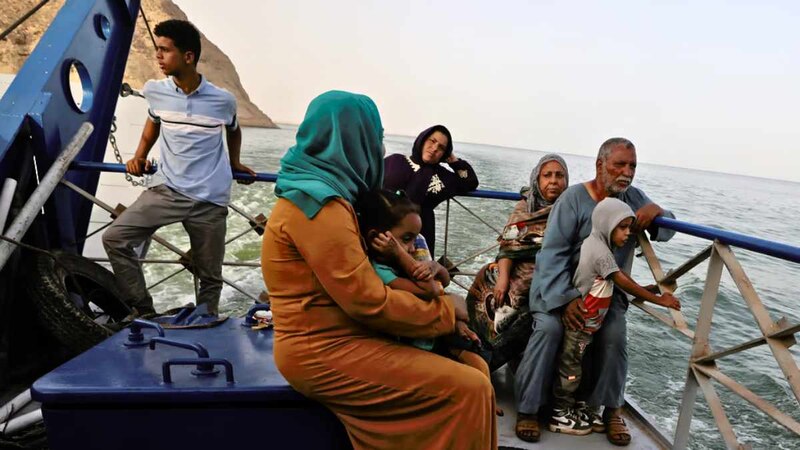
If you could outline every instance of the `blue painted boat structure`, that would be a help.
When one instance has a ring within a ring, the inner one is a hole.
[[[140,5],[140,0],[68,0],[29,57],[0,101],[0,179],[11,177],[19,181],[21,191],[30,191],[35,184],[35,173],[44,174],[83,122],[90,122],[94,127],[94,132],[76,159],[80,161],[101,161],[104,155]],[[45,206],[45,215],[38,221],[45,232],[39,234],[38,246],[64,249],[80,253],[89,222],[92,204],[67,188],[58,187]],[[99,176],[97,172],[76,172],[68,173],[66,179],[89,192],[95,192]],[[71,93],[70,67],[75,67],[80,79],[81,93]],[[81,105],[77,104],[73,97],[82,97]]]
[[[272,361],[273,329],[254,330],[241,325],[242,319],[229,319],[218,327],[199,329],[166,329],[161,339],[153,328],[144,328],[144,345],[128,346],[130,331],[123,331],[59,367],[36,382],[32,389],[33,399],[42,403],[50,446],[54,449],[107,449],[134,450],[162,448],[244,448],[256,445],[272,448],[337,449],[351,448],[342,425],[331,412],[294,391],[276,369]],[[207,365],[215,363],[211,372],[204,375],[193,374],[198,364]]]
[[[33,386],[33,398],[41,402],[52,449],[91,448],[227,448],[237,446],[269,446],[279,448],[349,448],[342,426],[330,412],[293,391],[273,365],[271,330],[255,331],[240,325],[240,319],[230,319],[218,327],[189,330],[167,330],[161,338],[145,326],[143,336],[135,334],[131,345],[129,330],[122,331],[39,379]],[[0,102],[0,182],[10,177],[19,181],[18,195],[24,199],[37,184],[37,173],[44,174],[83,122],[93,124],[94,131],[64,178],[93,195],[100,171],[123,172],[123,165],[102,163],[139,7],[139,0],[67,0]],[[703,298],[703,308],[695,331],[689,330],[679,313],[653,315],[695,341],[674,444],[675,448],[686,448],[697,387],[714,402],[710,379],[726,385],[793,432],[800,435],[800,424],[776,412],[718,373],[714,360],[725,355],[766,343],[774,353],[795,394],[800,399],[800,383],[795,362],[786,353],[800,327],[779,321],[770,324],[727,245],[733,245],[796,263],[800,261],[800,248],[726,231],[659,217],[658,225],[715,242],[675,272],[656,276],[662,288],[709,256],[709,280]],[[24,240],[44,249],[58,249],[80,254],[93,203],[63,185],[55,189]],[[730,270],[752,310],[756,311],[763,337],[714,354],[699,338],[707,337],[722,265]],[[711,407],[727,446],[737,447],[736,437],[715,402]],[[674,445],[652,429],[650,440],[633,440],[636,447],[657,448]],[[69,72],[75,66],[81,82],[83,99],[79,104],[71,98]],[[504,200],[519,200],[519,193],[476,191],[467,196]],[[573,447],[575,443],[548,435],[551,444],[561,448]],[[259,174],[258,181],[275,182],[276,174]],[[3,272],[20,270],[11,263]]]

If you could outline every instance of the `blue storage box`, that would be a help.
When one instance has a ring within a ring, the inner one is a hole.
[[[272,354],[273,330],[255,331],[240,325],[238,320],[230,319],[216,327],[202,329],[166,330],[164,338],[154,338],[156,330],[144,330],[144,338],[138,344],[129,342],[129,330],[122,331],[39,379],[32,387],[33,398],[41,403],[50,446],[54,449],[196,449],[249,448],[347,449],[351,447],[343,426],[330,411],[293,390],[275,367]],[[197,365],[199,347],[192,350],[195,342],[207,351],[207,358],[200,358],[205,364]]]

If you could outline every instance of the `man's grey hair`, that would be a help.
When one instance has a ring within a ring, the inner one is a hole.
[[[597,159],[605,162],[610,154],[613,148],[619,145],[623,145],[627,149],[635,151],[635,146],[629,139],[618,137],[607,139],[600,147],[598,154]]]

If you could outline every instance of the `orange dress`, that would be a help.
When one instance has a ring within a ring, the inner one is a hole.
[[[355,449],[495,449],[497,445],[494,393],[489,379],[476,368],[395,341],[392,336],[430,338],[454,332],[455,316],[451,304],[442,300],[422,301],[412,294],[385,286],[373,269],[365,253],[352,206],[341,198],[329,201],[311,221],[293,203],[281,198],[277,202],[269,219],[263,241],[262,264],[264,279],[269,291],[275,325],[274,354],[276,366],[292,386],[301,393],[320,402],[333,411],[344,424]]]

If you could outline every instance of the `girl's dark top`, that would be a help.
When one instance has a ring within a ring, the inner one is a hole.
[[[442,202],[457,195],[475,190],[479,183],[477,176],[470,164],[461,159],[449,164],[452,172],[440,163],[434,164],[425,164],[421,157],[423,146],[427,138],[435,131],[440,131],[448,137],[448,146],[440,161],[445,161],[452,153],[452,141],[449,131],[441,125],[437,125],[422,132],[415,140],[411,157],[398,154],[393,154],[385,158],[384,181],[384,188],[391,190],[404,190],[411,200],[421,206],[422,234],[426,240],[433,256],[435,248],[435,217],[433,212],[434,208]]]

